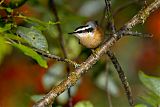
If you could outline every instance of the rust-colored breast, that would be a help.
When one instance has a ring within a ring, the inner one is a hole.
[[[84,37],[80,38],[80,43],[86,47],[89,48],[95,48],[99,46],[102,42],[104,38],[104,34],[102,30],[100,28],[96,28],[94,31],[94,35],[89,34],[89,33]]]

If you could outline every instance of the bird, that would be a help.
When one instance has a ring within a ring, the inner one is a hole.
[[[99,26],[97,21],[90,21],[85,24],[85,25],[77,27],[73,32],[67,34],[72,34],[78,38],[79,39],[79,43],[86,47],[87,48],[94,49],[98,47],[102,42],[104,38],[104,33],[100,26]]]

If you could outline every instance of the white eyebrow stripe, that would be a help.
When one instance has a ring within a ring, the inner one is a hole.
[[[94,37],[94,33],[93,32],[89,32],[87,33],[80,33],[74,34],[77,36],[75,37],[82,38],[87,36],[90,37]]]
[[[80,28],[75,31],[75,32],[82,31],[86,30],[87,29],[91,28],[91,26],[87,26],[87,27]]]

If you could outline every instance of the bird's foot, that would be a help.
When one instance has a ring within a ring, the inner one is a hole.
[[[98,48],[96,49],[91,49],[92,53],[95,59],[97,56],[97,54]]]

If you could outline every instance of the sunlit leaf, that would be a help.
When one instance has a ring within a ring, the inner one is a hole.
[[[12,25],[10,22],[9,24],[5,24],[5,26],[4,27],[0,27],[0,33],[3,32],[4,32],[11,29],[11,25]]]
[[[6,7],[7,12],[11,13],[12,11],[13,13],[13,9],[12,9],[8,7],[7,9]]]
[[[136,107],[148,107],[144,104],[138,104],[136,105],[134,106]]]
[[[89,101],[81,101],[77,103],[74,107],[93,107],[93,104]]]
[[[140,72],[139,75],[139,77],[143,84],[157,95],[160,96],[160,78],[147,75],[142,72]]]
[[[148,104],[154,107],[157,107],[155,106],[160,105],[160,97],[155,94],[156,93],[151,92],[147,92],[147,95],[143,96],[141,96],[142,101],[143,100]]]
[[[19,26],[16,33],[19,35],[28,42],[31,46],[41,50],[43,50],[47,51],[48,49],[48,44],[46,39],[40,30],[37,29],[32,27],[30,28],[23,27]]]
[[[10,45],[6,44],[6,42],[4,38],[0,36],[0,63],[1,63],[5,55],[10,53],[11,52],[11,48]]]
[[[37,61],[38,64],[42,67],[47,68],[47,64],[46,60],[45,60],[38,54],[30,48],[25,46],[21,44],[18,44],[14,43],[13,46],[14,46],[22,51],[25,55],[29,56]]]

